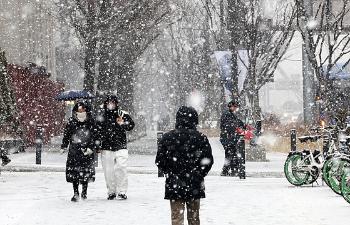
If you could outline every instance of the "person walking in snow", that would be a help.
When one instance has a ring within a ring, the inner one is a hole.
[[[238,165],[237,150],[237,146],[239,138],[239,134],[237,132],[237,128],[244,129],[244,123],[237,117],[236,112],[239,108],[239,104],[237,100],[233,100],[228,103],[228,109],[230,110],[224,112],[221,117],[220,131],[220,141],[225,151],[225,160],[224,165],[222,169],[221,176],[230,176],[228,175],[235,176],[238,172]]]
[[[206,136],[195,130],[198,123],[198,115],[195,109],[191,107],[181,106],[176,115],[176,122],[175,129],[169,132],[165,133],[159,143],[158,149],[155,161],[156,165],[166,174],[165,189],[165,199],[170,200],[171,216],[172,225],[184,225],[184,214],[185,206],[187,209],[187,219],[189,225],[200,225],[199,213],[200,205],[200,198],[205,198],[204,178],[210,170],[214,162],[211,147]]]
[[[105,99],[103,106],[102,115],[98,116],[99,130],[99,134],[101,137],[101,158],[106,184],[108,191],[108,200],[112,200],[117,198],[121,200],[126,200],[127,198],[128,179],[127,172],[127,162],[128,158],[127,141],[126,131],[131,131],[135,126],[134,122],[129,114],[118,107],[118,98],[114,95],[110,95]]]
[[[2,162],[1,166],[4,166],[11,162],[11,160],[6,154],[5,150],[1,145],[0,150],[0,155]]]
[[[96,124],[91,115],[91,109],[88,103],[84,102],[77,102],[72,109],[72,116],[69,120],[65,128],[61,147],[62,153],[66,152],[68,147],[68,154],[66,164],[66,181],[73,184],[73,188],[74,194],[70,201],[76,202],[80,199],[79,192],[79,183],[82,187],[81,197],[84,201],[87,197],[88,182],[95,182],[94,152],[97,148],[97,129]]]

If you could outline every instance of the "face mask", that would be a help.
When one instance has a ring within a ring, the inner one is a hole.
[[[110,110],[114,110],[116,107],[117,106],[113,103],[108,103],[107,108]]]
[[[78,121],[83,122],[85,121],[87,117],[87,113],[85,112],[78,112],[77,111],[76,116],[78,120]]]

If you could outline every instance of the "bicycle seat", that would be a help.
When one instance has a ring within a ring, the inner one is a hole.
[[[311,128],[310,129],[310,130],[315,132],[319,132],[323,129],[320,127],[313,127]]]
[[[306,156],[304,155],[310,155],[311,153],[311,151],[307,149],[305,149],[302,151],[302,155]]]
[[[303,143],[304,142],[310,141],[311,142],[315,142],[322,138],[322,136],[320,135],[310,135],[306,136],[302,136],[298,137],[299,141]]]

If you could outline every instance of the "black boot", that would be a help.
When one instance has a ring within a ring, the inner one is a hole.
[[[119,193],[117,197],[118,197],[118,200],[126,200],[127,199],[127,195],[123,193]]]
[[[7,157],[3,157],[2,160],[2,166],[4,166],[11,162],[11,161],[12,160]]]
[[[79,201],[79,193],[74,193],[73,197],[71,199],[72,202],[76,202]]]
[[[74,194],[72,198],[71,199],[72,202],[76,202],[79,201],[79,182],[73,182],[73,186]]]
[[[86,200],[87,198],[87,193],[88,183],[83,183],[82,186],[82,192],[81,196],[82,200]]]
[[[225,164],[222,169],[222,173],[221,171],[220,176],[229,176],[229,166],[226,164]]]
[[[116,198],[116,194],[114,193],[110,194],[109,194],[107,198],[109,200],[114,200]]]

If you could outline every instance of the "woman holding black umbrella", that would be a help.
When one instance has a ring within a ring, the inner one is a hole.
[[[96,150],[98,141],[97,139],[95,122],[92,117],[91,112],[91,108],[87,102],[77,102],[74,106],[72,112],[72,116],[66,126],[62,143],[61,148],[63,152],[69,147],[66,165],[66,181],[73,184],[74,195],[71,199],[71,201],[75,202],[79,200],[79,184],[82,184],[82,190],[81,197],[84,201],[87,197],[88,182],[94,182],[95,178],[94,155],[94,151]]]

